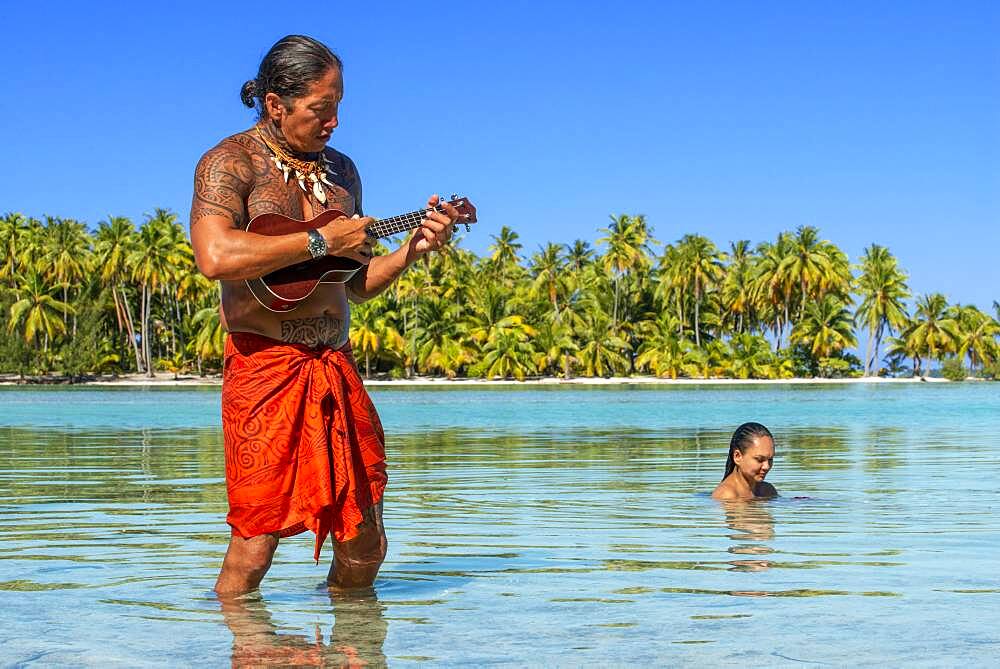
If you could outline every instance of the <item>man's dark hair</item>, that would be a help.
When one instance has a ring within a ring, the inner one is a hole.
[[[264,117],[263,100],[267,93],[276,93],[287,106],[291,107],[291,101],[306,94],[310,85],[320,79],[331,67],[342,71],[342,61],[327,46],[312,38],[301,35],[289,35],[276,42],[264,57],[260,64],[257,77],[244,83],[241,89],[241,100],[248,108],[256,106],[260,117]]]
[[[773,437],[769,430],[762,424],[754,422],[748,422],[739,426],[734,433],[731,439],[723,480],[729,476],[735,468],[734,452],[738,449],[741,453],[745,453],[748,448],[753,445],[755,439],[759,437],[767,437],[773,439]]]

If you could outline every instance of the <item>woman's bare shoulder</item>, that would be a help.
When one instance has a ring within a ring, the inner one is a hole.
[[[730,500],[738,498],[733,490],[723,482],[718,485],[711,495],[712,498],[718,500]]]

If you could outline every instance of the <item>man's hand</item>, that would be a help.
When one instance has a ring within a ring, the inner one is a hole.
[[[453,233],[455,224],[461,216],[452,204],[442,201],[438,195],[432,195],[428,200],[427,206],[428,210],[420,228],[416,231],[410,241],[411,248],[416,254],[421,255],[433,250],[439,250],[449,241]],[[443,211],[437,211],[433,208],[440,205]]]
[[[340,217],[317,229],[327,242],[327,251],[329,255],[349,258],[366,265],[370,262],[372,255],[372,246],[375,240],[368,235],[367,229],[375,220],[370,217],[360,217],[356,215],[352,218]]]

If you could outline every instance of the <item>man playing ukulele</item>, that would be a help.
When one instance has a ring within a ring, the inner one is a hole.
[[[258,106],[259,123],[250,129],[227,138],[206,153],[197,165],[190,225],[197,267],[205,276],[221,281],[221,319],[227,331],[222,400],[231,540],[215,588],[218,593],[243,593],[257,587],[268,569],[279,538],[310,530],[316,534],[316,560],[327,535],[333,534],[334,556],[326,583],[332,588],[370,587],[386,554],[386,541],[382,519],[382,494],[385,486],[384,439],[378,416],[361,382],[348,344],[350,301],[361,302],[382,293],[415,259],[446,244],[460,215],[453,206],[432,195],[424,221],[405,245],[388,255],[374,257],[367,228],[374,220],[361,215],[361,181],[351,159],[326,145],[338,123],[338,107],[343,95],[341,62],[325,45],[305,36],[288,36],[277,42],[263,58],[256,78],[245,83],[240,94],[247,107]],[[244,281],[326,254],[352,259],[364,265],[347,283],[323,283],[293,311],[279,314],[264,307],[253,297]],[[314,230],[270,237],[246,231],[250,219],[269,212],[307,221],[329,207],[348,214]]]

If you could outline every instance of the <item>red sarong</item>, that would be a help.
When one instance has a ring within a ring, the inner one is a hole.
[[[380,420],[357,371],[349,344],[340,350],[286,343],[259,335],[239,332],[227,336],[222,393],[222,419],[225,445],[226,477],[230,510],[226,520],[240,537],[248,538],[274,532],[286,537],[311,529],[316,535],[315,558],[318,562],[321,547],[330,532],[339,543],[355,537],[366,509],[381,501],[386,482],[384,436]]]

